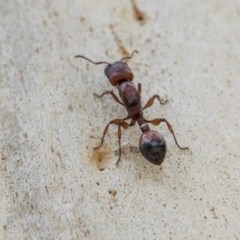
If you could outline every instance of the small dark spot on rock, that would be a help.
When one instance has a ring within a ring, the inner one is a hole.
[[[53,12],[53,16],[58,17],[59,16],[58,12]]]
[[[73,108],[71,104],[68,106],[68,110],[70,111],[73,111]]]
[[[117,193],[117,191],[113,189],[109,189],[108,192],[112,197],[115,197]]]
[[[42,21],[43,26],[47,26],[47,21],[45,20]]]
[[[132,5],[135,19],[142,25],[146,22],[147,18],[146,14],[138,8],[138,7],[135,0],[130,1],[132,2]]]
[[[83,17],[80,17],[80,22],[84,22],[86,20],[85,17],[81,16]]]

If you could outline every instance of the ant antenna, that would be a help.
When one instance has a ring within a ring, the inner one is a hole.
[[[111,65],[110,63],[103,61],[95,62],[88,58],[82,55],[76,55],[75,58],[82,58],[96,65],[100,64],[104,64]]]
[[[133,57],[134,53],[140,53],[136,50],[134,50],[131,55],[132,56],[125,57],[120,60],[121,61],[128,59],[131,59]]]

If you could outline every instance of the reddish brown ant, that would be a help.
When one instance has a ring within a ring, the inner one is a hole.
[[[155,125],[159,125],[161,122],[165,122],[169,130],[173,136],[175,142],[179,149],[184,150],[189,148],[187,147],[181,147],[178,143],[171,125],[165,118],[158,118],[151,120],[146,120],[143,115],[143,110],[152,106],[155,99],[157,99],[161,104],[165,104],[167,100],[163,101],[159,95],[155,95],[150,98],[147,102],[143,108],[141,105],[141,85],[139,82],[137,90],[132,82],[133,78],[133,73],[126,62],[123,60],[131,59],[133,55],[138,52],[134,50],[131,55],[131,56],[122,58],[121,60],[113,63],[109,63],[104,61],[95,62],[84,56],[80,55],[74,56],[77,58],[82,58],[96,65],[101,64],[107,64],[104,71],[110,83],[118,88],[119,94],[122,101],[117,97],[113,91],[106,91],[101,94],[102,95],[94,94],[95,96],[100,98],[105,95],[110,94],[114,100],[125,107],[128,113],[127,117],[120,119],[115,119],[110,121],[106,126],[103,132],[100,145],[93,149],[99,149],[102,145],[110,124],[114,124],[118,126],[118,132],[119,154],[118,160],[116,164],[118,164],[121,158],[121,127],[125,129],[132,126],[137,122],[142,132],[139,142],[139,147],[141,152],[145,158],[154,164],[159,165],[163,162],[166,152],[166,143],[163,137],[158,132],[150,130],[148,123]],[[131,120],[130,124],[125,121],[129,119]]]

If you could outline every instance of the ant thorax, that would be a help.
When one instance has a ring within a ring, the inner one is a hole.
[[[142,116],[142,109],[141,102],[141,98],[139,93],[132,82],[126,81],[122,81],[118,86],[119,94],[122,101],[128,113],[128,115],[131,119],[136,120],[140,117]]]

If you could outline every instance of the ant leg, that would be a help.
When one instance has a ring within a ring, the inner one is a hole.
[[[99,97],[100,98],[107,94],[110,94],[115,101],[122,105],[124,105],[119,99],[113,91],[107,91],[103,92],[101,95],[99,95],[95,93],[94,94],[95,97]]]
[[[128,116],[127,118],[121,119],[115,119],[110,121],[106,126],[103,132],[103,136],[102,136],[100,145],[94,148],[95,150],[100,148],[102,145],[104,141],[104,138],[107,132],[110,125],[110,124],[114,124],[118,126],[118,135],[119,151],[119,155],[118,159],[116,163],[118,165],[119,161],[120,163],[121,155],[121,128],[122,126],[125,130],[126,129],[130,126],[129,125],[125,120],[129,119]]]
[[[136,120],[131,120],[130,124],[128,125],[130,126],[134,126],[136,124]]]
[[[167,126],[169,131],[170,131],[173,136],[175,143],[178,147],[179,149],[184,150],[189,149],[189,147],[181,147],[178,143],[172,127],[171,125],[166,119],[162,118],[157,118],[149,121],[147,120],[145,121],[154,125],[158,125],[162,122],[165,122]]]
[[[138,92],[140,96],[141,94],[141,89],[142,91],[141,87],[141,83],[138,83]]]
[[[118,138],[119,150],[119,154],[118,159],[116,163],[117,167],[118,166],[121,159],[121,125],[118,125]]]
[[[165,101],[161,99],[162,98],[158,95],[153,95],[147,102],[143,108],[143,110],[152,106],[155,99],[157,98],[161,105],[162,104],[163,105],[167,103],[168,101],[169,100],[165,100]]]
[[[127,123],[123,121],[129,118],[124,118],[126,119],[115,119],[110,121],[106,126],[103,132],[102,138],[101,139],[101,143],[99,144],[100,145],[94,148],[95,150],[100,148],[102,145],[104,141],[104,138],[107,132],[110,125],[110,124],[114,124],[119,126],[119,125],[126,129],[127,127],[128,129],[128,123]]]

